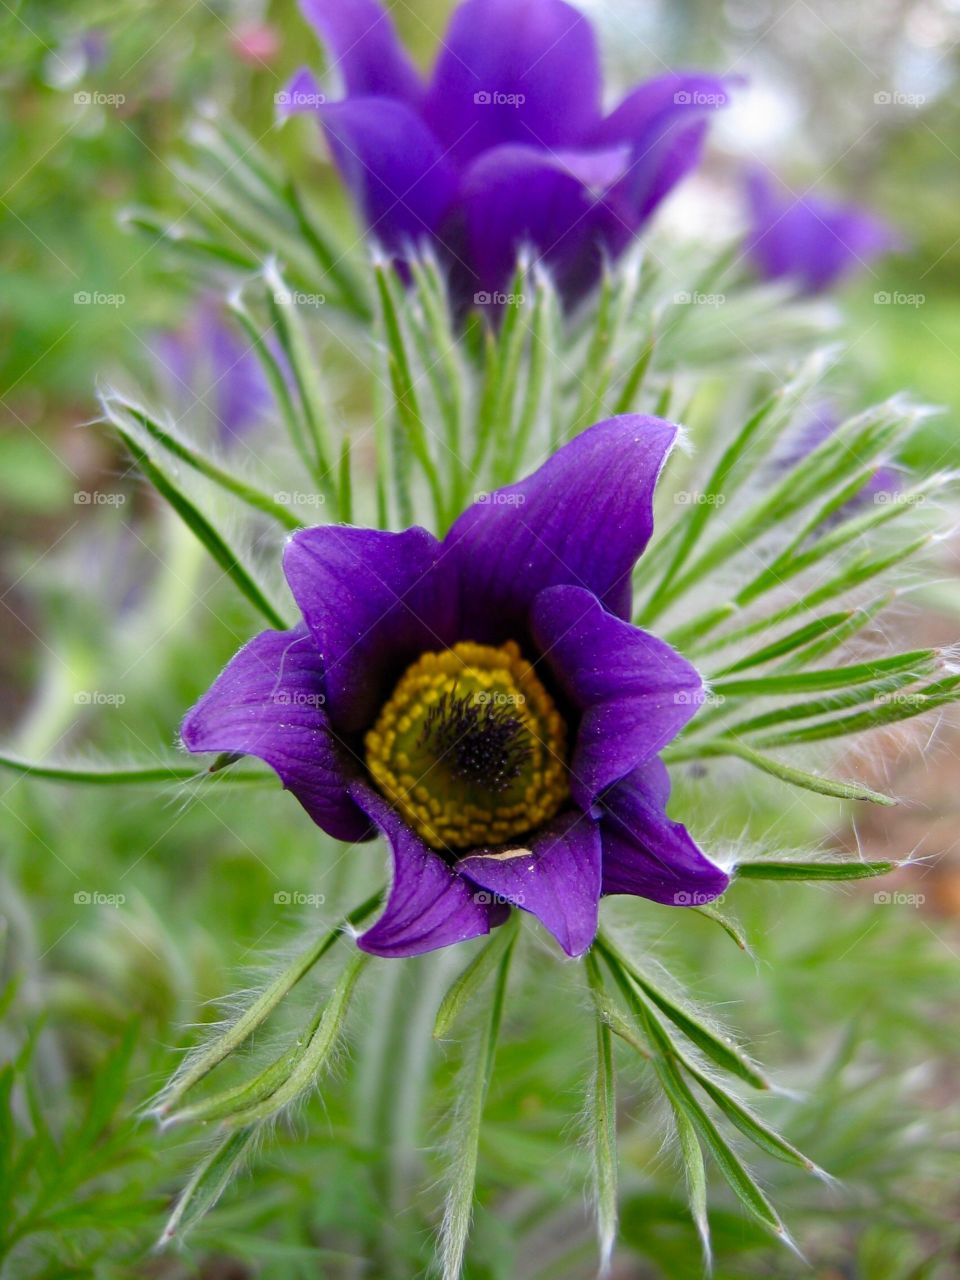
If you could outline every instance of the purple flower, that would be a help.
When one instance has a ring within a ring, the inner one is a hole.
[[[151,343],[152,351],[162,377],[172,383],[173,396],[186,416],[198,405],[213,419],[221,444],[228,445],[242,438],[264,420],[273,402],[263,369],[253,347],[231,327],[219,302],[214,297],[203,297],[181,329],[158,334]]]
[[[874,259],[899,246],[900,238],[892,227],[856,204],[842,204],[791,193],[766,172],[755,170],[748,175],[746,187],[751,223],[746,248],[754,266],[764,279],[792,279],[806,295],[822,292],[846,277],[867,268]]]
[[[399,533],[332,525],[296,532],[287,545],[283,568],[303,620],[289,632],[262,632],[241,650],[185,719],[181,740],[191,752],[250,753],[269,763],[318,825],[338,840],[361,841],[381,830],[392,848],[393,879],[384,914],[359,940],[361,948],[384,957],[414,954],[486,933],[515,905],[537,916],[570,956],[584,952],[595,936],[601,894],[632,894],[679,906],[705,902],[723,892],[729,877],[699,851],[684,827],[665,816],[670,780],[658,753],[695,714],[704,697],[699,673],[664,642],[630,624],[632,568],[652,536],[654,486],[678,428],[657,418],[626,415],[596,425],[559,451],[529,478],[487,496],[463,512],[442,542],[418,526]]]
[[[592,286],[606,257],[617,257],[672,188],[699,162],[709,114],[729,100],[725,80],[698,72],[669,73],[636,87],[609,116],[601,108],[602,77],[595,35],[587,19],[563,0],[465,0],[453,14],[429,84],[425,84],[407,57],[379,0],[301,0],[303,11],[323,41],[346,86],[347,98],[329,103],[309,70],[300,70],[279,100],[283,112],[316,111],[335,160],[372,233],[397,260],[422,241],[433,244],[450,267],[454,292],[460,302],[507,287],[521,246],[528,245],[550,266],[564,295],[571,303]]]

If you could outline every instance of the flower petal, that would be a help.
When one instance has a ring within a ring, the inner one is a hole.
[[[653,493],[659,475],[679,428],[658,418],[625,414],[596,424],[559,450],[532,475],[475,503],[457,519],[443,545],[453,550],[461,585],[464,634],[478,641],[498,643],[511,638],[522,642],[527,636],[530,604],[539,591],[554,585],[575,584],[592,591],[611,612],[629,617],[632,567],[645,548],[653,530]]]
[[[372,95],[392,97],[416,104],[422,96],[423,87],[417,73],[397,35],[390,17],[377,0],[301,0],[301,10],[326,48],[332,65],[338,70],[350,95]]]
[[[371,825],[346,792],[359,769],[349,749],[335,738],[324,712],[324,683],[321,657],[305,627],[286,632],[266,631],[255,637],[233,658],[208,691],[188,713],[181,728],[182,743],[190,752],[236,752],[256,756],[272,767],[318,825],[331,836],[348,842],[371,838]]]
[[[562,0],[468,0],[455,10],[440,53],[424,107],[425,118],[462,164],[484,150],[509,141],[542,147],[575,146],[599,117],[601,74],[596,40],[589,20]]]
[[[487,933],[501,917],[481,895],[406,825],[389,803],[365,784],[360,783],[352,790],[357,802],[386,836],[392,852],[393,879],[385,910],[377,922],[357,940],[359,948],[376,955],[394,957],[415,955]]]
[[[388,97],[360,97],[321,106],[316,110],[337,167],[371,231],[389,251],[402,256],[410,246],[435,236],[456,195],[458,177],[437,139],[410,106]]]
[[[445,556],[435,537],[419,526],[398,533],[339,526],[323,526],[295,532],[286,546],[283,571],[324,661],[327,715],[340,733],[351,733],[367,728],[404,669],[424,651],[446,649],[457,640],[457,585],[453,557]]]
[[[893,228],[866,210],[854,204],[839,204],[813,197],[795,195],[776,183],[771,174],[755,168],[747,176],[747,192],[751,216],[751,227],[747,242],[747,250],[761,276],[766,279],[792,278],[807,293],[814,294],[830,287],[846,276],[866,268],[877,256],[901,246],[901,240]]]
[[[533,606],[532,627],[536,644],[565,693],[582,712],[570,769],[571,793],[576,804],[590,810],[601,792],[650,759],[672,740],[699,709],[705,695],[698,671],[664,641],[605,611],[594,595],[578,586],[557,586],[539,594]]]
[[[639,86],[598,126],[591,139],[592,144],[606,147],[626,143],[632,147],[631,169],[617,189],[637,220],[644,221],[680,180],[699,163],[710,114],[730,102],[730,88],[737,80],[695,72],[665,74]]]
[[[458,871],[489,891],[536,916],[569,956],[579,956],[590,946],[596,934],[601,883],[601,846],[599,825],[592,818],[572,809],[537,833],[526,848],[493,849],[468,856],[457,863]]]
[[[316,111],[327,99],[312,71],[306,67],[300,67],[287,83],[285,89],[275,96],[276,114],[281,120],[297,114]]]
[[[498,293],[506,287],[514,271],[519,251],[527,246],[550,267],[564,300],[570,305],[589,290],[599,276],[606,257],[616,257],[632,238],[634,224],[625,206],[619,209],[608,193],[628,167],[629,153],[626,149],[550,152],[512,144],[496,147],[477,158],[464,173],[456,224],[444,230],[442,238],[460,262],[470,264],[471,278],[462,280],[454,264],[453,291],[468,301],[475,293]]]
[[[604,798],[605,815],[601,823],[603,851],[603,893],[641,896],[667,905],[690,906],[704,905],[723,893],[729,882],[729,875],[709,860],[698,848],[683,825],[672,821],[666,816],[665,807],[670,788],[668,773],[661,760],[654,759],[610,791]]]

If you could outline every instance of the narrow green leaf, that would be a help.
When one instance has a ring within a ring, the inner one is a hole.
[[[348,926],[356,926],[373,913],[383,897],[382,889],[345,916],[340,922],[317,940],[280,973],[227,1030],[210,1043],[190,1056],[162,1093],[158,1102],[152,1109],[152,1114],[161,1120],[172,1112],[184,1095],[245,1041],[268,1017],[294,987],[336,943]]]
[[[616,1114],[616,1095],[611,1028],[604,1016],[604,992],[599,968],[594,957],[588,951],[584,961],[591,990],[595,1000],[596,1022],[596,1062],[588,1111],[598,1235],[602,1276],[609,1272],[617,1235],[618,1211],[618,1172]]]
[[[789,1244],[789,1238],[777,1213],[746,1168],[723,1137],[710,1117],[694,1096],[678,1069],[678,1058],[668,1034],[653,1010],[631,981],[633,977],[619,962],[617,956],[605,949],[604,956],[624,997],[654,1050],[653,1064],[661,1084],[675,1112],[682,1111],[694,1129],[697,1137],[706,1145],[724,1178],[748,1212]]]
[[[871,661],[842,667],[775,674],[746,678],[719,679],[712,683],[711,692],[726,697],[768,697],[846,688],[854,685],[880,680],[884,675],[908,670],[918,679],[932,671],[940,660],[940,652],[931,648],[877,658]]]
[[[164,1129],[189,1123],[206,1123],[240,1114],[273,1095],[290,1077],[307,1044],[311,1042],[321,1023],[325,1006],[321,1005],[308,1025],[297,1036],[295,1042],[274,1060],[250,1079],[216,1093],[196,1103],[174,1110],[162,1118],[161,1124]]]
[[[224,1117],[223,1123],[231,1129],[243,1129],[251,1125],[257,1125],[276,1116],[315,1084],[319,1075],[329,1063],[341,1038],[351,996],[362,971],[372,957],[355,948],[323,1010],[319,1022],[303,1046],[298,1045],[292,1069],[271,1093]]]
[[[882,704],[861,712],[838,717],[824,722],[798,728],[789,732],[765,736],[758,741],[761,746],[772,747],[817,741],[858,733],[904,721],[950,705],[960,699],[960,675],[947,677],[913,691],[907,690],[888,694]]]
[[[722,913],[712,906],[702,906],[691,908],[695,913],[702,916],[716,924],[730,937],[740,950],[749,954],[751,950],[745,937],[737,925]]]
[[[183,1239],[215,1205],[239,1170],[255,1140],[256,1130],[251,1128],[244,1131],[232,1133],[221,1139],[199,1165],[182,1192],[166,1224],[158,1242],[158,1248],[164,1248],[176,1239]]]
[[[742,879],[802,881],[824,880],[835,881],[856,880],[886,875],[901,865],[895,861],[821,860],[747,860],[736,864],[736,877]]]
[[[466,1052],[458,1089],[458,1103],[455,1111],[451,1134],[453,1146],[449,1183],[440,1235],[439,1258],[443,1280],[460,1280],[473,1209],[477,1160],[483,1109],[493,1067],[513,946],[511,942],[501,957],[489,1008],[476,1041]]]
[[[353,524],[353,500],[350,439],[345,438],[342,443],[340,461],[338,491],[338,518],[341,523]]]
[[[272,775],[264,770],[232,770],[219,774],[183,763],[131,765],[50,763],[27,760],[11,753],[3,752],[0,756],[0,768],[5,768],[28,777],[72,784],[97,786],[163,784],[180,783],[210,780],[219,783],[263,784],[275,781]]]
[[[392,267],[380,262],[374,269],[380,309],[380,317],[388,352],[388,371],[399,423],[404,432],[413,455],[422,469],[431,493],[438,523],[442,525],[445,518],[445,499],[436,466],[429,447],[426,428],[416,389],[416,385],[395,297]]]
[[[771,1084],[755,1064],[732,1041],[724,1039],[647,979],[613,942],[607,935],[599,933],[596,944],[603,955],[611,960],[639,986],[641,990],[714,1063],[757,1089],[768,1090]]]
[[[709,1222],[707,1212],[707,1189],[705,1165],[702,1151],[695,1126],[682,1106],[671,1097],[671,1101],[687,1188],[690,1210],[701,1244],[705,1269],[709,1275],[711,1269],[712,1249]]]
[[[826,633],[832,633],[845,624],[856,614],[854,610],[845,610],[830,614],[803,625],[772,642],[724,667],[715,673],[713,679],[735,674],[741,671],[773,661],[817,640]]]
[[[693,759],[730,756],[739,758],[768,774],[799,788],[842,799],[865,800],[885,806],[896,806],[897,800],[857,783],[843,781],[805,772],[769,757],[739,741],[731,738],[720,738],[702,743],[682,743],[663,751],[663,759],[670,763]]]
[[[118,395],[107,395],[103,402],[105,411],[110,421],[115,422],[117,413],[126,414],[169,452],[186,463],[201,474],[254,509],[273,518],[290,530],[302,527],[302,523],[291,510],[217,464],[181,439],[174,431],[166,429],[145,410]]]
[[[149,456],[131,432],[114,423],[128,450],[144,476],[177,513],[225,574],[229,576],[240,591],[268,622],[270,626],[279,630],[286,630],[287,622],[269,601],[264,593],[223,538],[210,522]]]
[[[445,994],[438,1009],[433,1030],[433,1038],[442,1039],[447,1035],[463,1010],[469,1007],[470,1002],[499,962],[506,948],[513,945],[519,922],[519,913],[514,911],[453,982]]]

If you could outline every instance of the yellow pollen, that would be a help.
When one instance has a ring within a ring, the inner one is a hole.
[[[501,845],[539,827],[554,817],[568,797],[566,726],[553,701],[515,642],[496,647],[462,641],[446,651],[425,653],[405,671],[365,739],[366,764],[376,785],[431,848],[456,850]]]

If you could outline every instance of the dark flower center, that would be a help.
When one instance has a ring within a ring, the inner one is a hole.
[[[426,653],[404,673],[365,740],[366,762],[376,786],[432,848],[458,850],[501,844],[534,829],[553,817],[567,798],[566,727],[548,692],[513,642],[498,648],[465,642],[445,651]]]
[[[428,710],[419,742],[430,749],[436,759],[448,758],[450,770],[460,777],[481,785],[494,793],[501,793],[519,776],[531,753],[530,731],[522,718],[507,705],[486,700],[480,701],[477,694],[456,694],[447,692]]]

